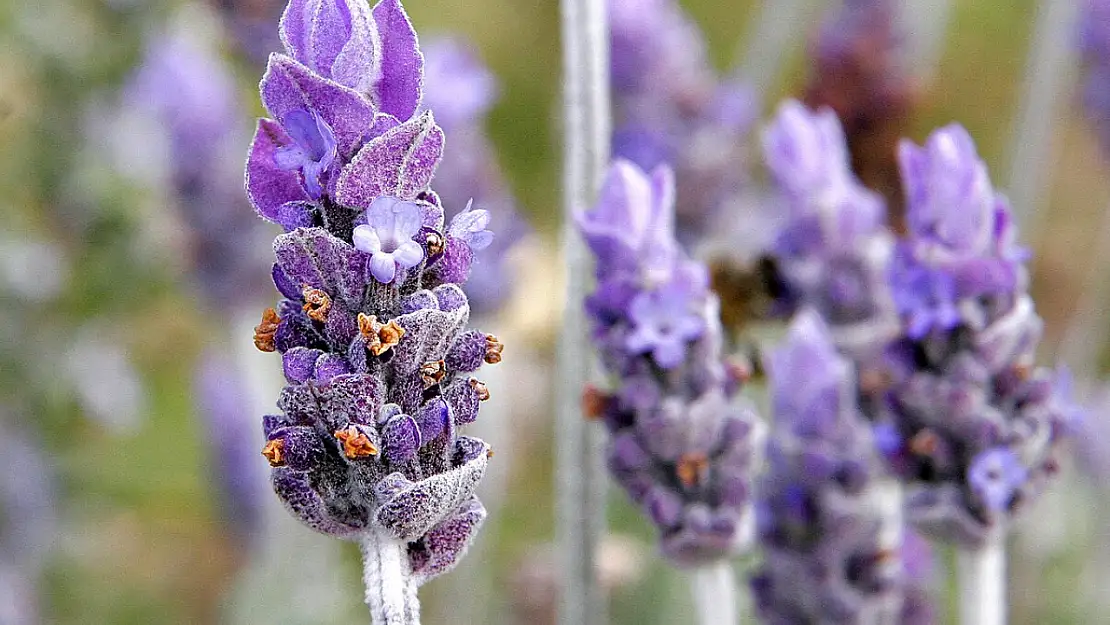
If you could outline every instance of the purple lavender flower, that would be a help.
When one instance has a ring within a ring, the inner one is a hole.
[[[630,162],[617,161],[612,167],[597,206],[576,220],[597,260],[598,289],[586,303],[593,322],[593,337],[615,385],[609,394],[591,388],[586,395],[589,414],[603,418],[611,434],[606,457],[613,476],[656,525],[663,554],[678,565],[693,565],[726,558],[743,546],[745,525],[750,517],[750,485],[757,423],[751,410],[737,402],[738,378],[721,358],[721,332],[715,299],[709,290],[705,268],[687,258],[672,237],[674,191],[671,170],[662,167],[649,176]]]
[[[368,599],[376,622],[392,610],[413,607],[390,605],[389,583],[398,583],[405,593],[454,566],[481,525],[486,512],[473,493],[491,453],[484,441],[461,435],[458,429],[475,420],[489,390],[472,375],[483,363],[498,363],[503,345],[493,336],[466,329],[470,307],[460,285],[469,276],[474,249],[489,244],[488,215],[482,210],[463,211],[447,225],[440,198],[430,187],[445,141],[430,112],[414,115],[421,97],[422,57],[411,25],[397,0],[382,0],[370,13],[356,3],[291,1],[282,24],[288,55],[274,55],[261,85],[262,99],[274,119],[261,119],[247,166],[247,190],[259,214],[287,228],[275,241],[274,282],[284,299],[265,313],[254,338],[259,350],[280,352],[288,383],[277,403],[282,413],[262,419],[274,487],[288,509],[309,527],[332,536],[362,541],[367,562]],[[313,197],[308,167],[299,173],[282,167],[283,154],[302,154],[311,163],[323,164],[332,148],[324,124],[334,137],[335,156],[320,179],[321,195]],[[366,84],[354,68],[378,68]],[[399,549],[402,571],[386,570]]]
[[[678,184],[677,235],[687,245],[698,241],[719,222],[731,226],[736,215],[726,215],[746,183],[744,142],[755,116],[755,100],[747,86],[719,79],[708,61],[705,40],[697,27],[674,0],[609,0],[612,84],[616,125],[613,137],[613,154],[649,171],[664,163],[676,169]]]
[[[888,388],[884,402],[876,404],[874,418],[896,426],[898,443],[888,442],[884,449],[893,468],[908,484],[908,517],[924,532],[975,548],[1005,531],[1011,517],[1032,499],[1046,478],[1057,472],[1056,450],[1075,419],[1067,387],[1046,370],[1032,366],[1042,325],[1026,290],[1026,272],[1007,204],[993,189],[968,133],[956,125],[937,130],[922,149],[904,142],[899,152],[907,197],[908,237],[902,243],[889,275],[906,332],[887,349]]]
[[[827,328],[813,311],[805,311],[794,321],[785,344],[771,353],[769,363],[775,423],[768,450],[769,468],[761,484],[758,526],[765,562],[752,580],[760,617],[770,623],[802,623],[815,622],[870,623],[899,621],[907,579],[898,554],[902,546],[896,541],[900,516],[896,508],[884,510],[883,467],[875,451],[870,428],[857,407],[852,367],[839,355]]]
[[[380,282],[389,283],[394,281],[398,269],[405,270],[417,266],[424,258],[424,248],[413,238],[421,231],[421,211],[416,204],[389,197],[383,197],[374,200],[365,213],[367,223],[355,227],[352,236],[355,249],[370,255],[370,273]]]
[[[489,313],[497,309],[509,294],[508,284],[512,282],[513,268],[507,257],[509,252],[530,230],[517,211],[516,204],[497,161],[495,148],[487,136],[485,128],[486,116],[497,98],[498,86],[495,76],[483,64],[471,47],[459,39],[447,38],[433,41],[423,47],[425,58],[426,89],[422,107],[436,111],[437,121],[451,137],[436,176],[436,190],[451,217],[456,209],[472,202],[487,212],[498,228],[498,235],[491,244],[475,254],[473,263],[482,268],[467,282],[466,291],[475,313]]]
[[[790,314],[806,306],[815,309],[829,326],[838,345],[858,357],[880,351],[898,332],[898,322],[887,280],[888,267],[894,250],[893,238],[883,223],[884,207],[881,198],[864,187],[851,173],[844,137],[835,114],[827,108],[815,113],[794,100],[782,104],[778,115],[762,136],[767,166],[779,189],[783,220],[768,254],[781,287],[776,303],[779,314]]]
[[[274,157],[277,166],[284,170],[301,172],[306,190],[312,199],[319,199],[322,194],[321,177],[336,158],[337,145],[335,136],[330,127],[316,112],[302,109],[290,112],[283,122],[293,142],[276,150]]]

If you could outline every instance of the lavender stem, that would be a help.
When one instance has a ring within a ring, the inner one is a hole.
[[[690,583],[699,625],[730,625],[738,623],[736,605],[734,572],[728,560],[722,560],[713,564],[697,568],[691,571]]]
[[[960,623],[967,625],[1002,625],[1006,622],[1005,603],[1005,551],[1003,538],[999,537],[977,550],[958,550],[957,555],[957,566],[959,578],[959,611]]]
[[[556,397],[556,441],[557,539],[561,558],[557,621],[561,625],[592,625],[604,622],[604,603],[595,560],[605,521],[605,475],[602,463],[603,432],[585,421],[579,402],[591,369],[583,303],[589,278],[589,258],[583,244],[574,231],[573,213],[591,205],[602,181],[609,155],[610,123],[608,24],[605,0],[561,0],[564,65],[564,223],[563,238],[566,268],[566,296],[559,352]]]
[[[1065,94],[1071,93],[1069,86],[1075,76],[1073,58],[1074,50],[1072,33],[1078,14],[1079,3],[1072,0],[1043,0],[1039,6],[1033,38],[1031,42],[1020,110],[1015,121],[1007,192],[1017,221],[1025,232],[1038,233],[1038,213],[1043,204],[1047,178],[1052,168],[1045,165],[1056,161],[1053,157],[1055,145],[1053,129],[1059,118],[1059,106]]]
[[[364,565],[365,600],[371,611],[373,625],[420,625],[420,609],[416,585],[412,577],[405,544],[381,530],[372,530],[364,534],[360,542]]]

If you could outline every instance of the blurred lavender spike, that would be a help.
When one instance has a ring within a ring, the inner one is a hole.
[[[718,78],[709,61],[706,43],[696,24],[674,0],[608,0],[611,14],[612,74],[616,126],[613,135],[613,155],[632,161],[646,171],[664,163],[676,169],[678,185],[677,235],[685,245],[695,245],[720,232],[714,231],[720,222],[734,223],[736,214],[728,214],[747,183],[745,140],[757,110],[756,97],[746,83]]]
[[[1082,90],[1083,101],[1088,116],[1106,152],[1110,158],[1110,3],[1106,0],[1085,0],[1078,25],[1078,35],[1077,47],[1083,63],[1084,72]]]
[[[234,361],[211,349],[200,358],[195,383],[198,408],[212,445],[210,464],[213,468],[215,481],[220,486],[219,502],[227,522],[234,532],[239,543],[252,552],[253,542],[259,538],[261,531],[262,498],[265,494],[265,475],[257,460],[257,444],[253,420],[245,417],[253,412],[250,400],[244,391],[247,387]]]
[[[902,542],[899,498],[885,494],[884,467],[875,449],[870,426],[858,409],[851,364],[839,355],[821,318],[812,311],[803,311],[795,320],[786,341],[769,358],[775,425],[768,449],[768,471],[761,482],[758,527],[766,558],[752,582],[760,615],[767,623],[902,623],[903,597],[907,580],[899,554]]]
[[[241,156],[238,151],[248,131],[241,121],[242,106],[228,65],[214,52],[213,48],[179,25],[173,30],[150,37],[144,61],[128,83],[124,95],[127,105],[156,115],[170,138],[170,185],[182,224],[186,227],[195,286],[206,295],[206,300],[252,308],[262,299],[269,262],[257,251],[269,235],[261,223],[246,209],[242,194],[242,178],[236,174]]]
[[[507,254],[531,230],[517,210],[516,202],[497,162],[495,148],[489,139],[485,128],[488,112],[498,98],[498,80],[483,63],[469,44],[458,38],[450,37],[425,42],[422,47],[425,58],[425,91],[422,108],[435,111],[437,121],[450,138],[436,176],[436,191],[445,207],[447,218],[451,218],[472,201],[475,207],[488,211],[498,233],[491,244],[475,253],[474,263],[482,269],[475,272],[465,286],[474,313],[484,315],[495,313],[511,293],[512,266]]]
[[[764,159],[780,193],[777,199],[784,215],[768,254],[773,261],[775,282],[779,285],[776,301],[777,313],[788,315],[809,307],[821,314],[839,348],[856,360],[874,359],[899,332],[898,316],[886,277],[894,250],[894,239],[885,226],[885,212],[882,197],[864,187],[851,171],[844,135],[836,115],[828,108],[814,113],[796,101],[788,101],[781,106],[775,119],[763,132]]]
[[[808,105],[815,108],[827,107],[835,111],[841,122],[850,152],[852,169],[863,183],[880,194],[886,201],[890,222],[896,229],[902,218],[902,193],[896,156],[898,140],[907,132],[918,94],[918,84],[912,72],[917,68],[916,59],[911,63],[903,25],[898,19],[895,0],[846,0],[827,17],[811,45],[812,65],[805,98]]]
[[[1007,191],[1017,223],[1028,233],[1039,234],[1047,187],[1053,169],[1048,164],[1057,162],[1054,156],[1058,144],[1054,130],[1061,117],[1062,94],[1070,93],[1075,76],[1075,50],[1072,39],[1080,12],[1080,2],[1076,0],[1041,0],[1038,4],[1037,18],[1027,63],[1019,113],[1014,123]]]
[[[277,32],[273,27],[281,15],[284,3],[278,0],[216,0],[214,4],[220,13],[228,31],[232,34],[232,40],[241,53],[258,67],[264,66],[270,54],[281,49],[281,42]]]
[[[566,270],[566,297],[557,356],[557,383],[555,388],[557,541],[559,556],[560,583],[557,594],[556,615],[557,625],[584,625],[604,622],[606,609],[598,576],[598,552],[605,525],[605,480],[601,450],[603,435],[599,427],[584,420],[579,398],[594,369],[587,345],[587,321],[580,303],[584,300],[589,279],[589,261],[586,249],[575,230],[574,214],[593,203],[600,188],[608,158],[611,131],[609,77],[609,26],[606,0],[560,0],[563,61],[563,120],[564,126],[563,217],[562,240]]]

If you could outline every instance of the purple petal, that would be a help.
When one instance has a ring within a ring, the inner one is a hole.
[[[377,25],[381,43],[381,76],[374,89],[374,96],[380,110],[403,120],[411,118],[418,108],[422,96],[424,59],[420,51],[416,33],[399,0],[382,0],[373,8],[373,17]]]
[[[270,221],[278,222],[280,209],[287,202],[309,200],[297,171],[283,170],[277,163],[277,151],[293,142],[277,122],[262,118],[258,124],[247,162],[245,185],[250,200],[259,214]]]
[[[394,261],[403,268],[409,268],[414,267],[420,263],[424,257],[424,251],[423,247],[414,241],[410,240],[401,245],[393,254]]]
[[[373,277],[384,284],[391,283],[396,274],[396,264],[391,253],[379,252],[372,255],[370,263],[370,270]]]
[[[300,63],[284,55],[276,54],[270,56],[269,65],[260,85],[263,104],[275,119],[285,119],[288,114],[300,109],[307,109],[317,112],[334,132],[340,154],[346,156],[352,154],[365,139],[372,134],[378,119],[371,103],[354,90],[320,77]]]

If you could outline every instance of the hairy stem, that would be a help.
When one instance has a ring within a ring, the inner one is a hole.
[[[959,580],[959,609],[960,623],[964,625],[1003,625],[1006,621],[1005,576],[1005,550],[1003,542],[1000,537],[978,550],[959,550],[957,556],[957,565]]]
[[[363,560],[365,591],[365,600],[370,609],[373,625],[420,625],[420,609],[416,585],[412,577],[405,544],[381,530],[369,530],[360,541]]]
[[[738,623],[737,617],[734,574],[730,564],[726,559],[716,563],[695,569],[691,573],[690,582],[698,625],[732,625]]]
[[[608,19],[605,0],[561,0],[561,9],[564,65],[564,225],[563,236],[566,264],[566,297],[558,359],[558,373],[556,391],[556,484],[558,507],[557,536],[560,567],[557,618],[558,625],[590,625],[604,623],[604,601],[597,577],[596,552],[604,527],[605,476],[600,453],[603,432],[584,421],[579,401],[591,367],[583,305],[589,274],[589,260],[584,245],[574,230],[573,214],[591,205],[601,185],[609,156],[610,120]]]

